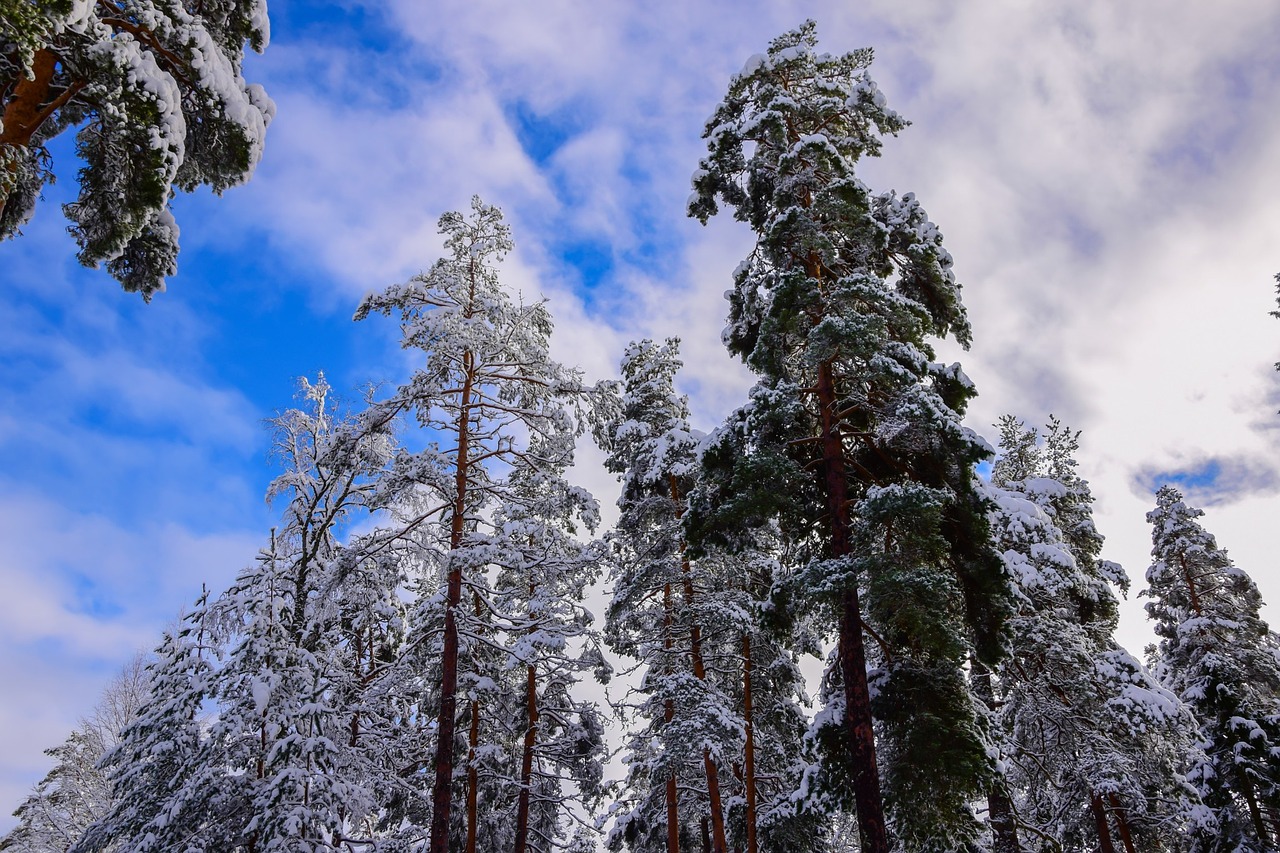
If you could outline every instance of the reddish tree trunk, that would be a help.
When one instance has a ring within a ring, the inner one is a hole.
[[[1114,793],[1108,793],[1108,800],[1116,817],[1118,830],[1122,843],[1127,853],[1136,853],[1136,850],[1126,812],[1122,806],[1118,796]]]
[[[527,671],[526,700],[529,718],[529,725],[524,738],[521,769],[521,787],[518,804],[515,846],[515,853],[526,853],[529,820],[532,768],[538,718],[536,672],[534,666],[528,666]]]
[[[876,757],[857,584],[856,580],[842,595],[839,625],[838,658],[844,683],[845,701],[845,724],[850,744],[849,774],[854,793],[859,827],[865,853],[888,853],[889,849]],[[839,558],[851,552],[848,508],[848,488],[844,449],[836,421],[837,399],[832,364],[826,361],[819,366],[816,391],[820,410],[821,433],[820,438],[828,511],[831,521],[831,557]]]
[[[679,853],[678,790],[676,777],[673,771],[666,781],[665,793],[667,828],[667,853]],[[673,645],[672,628],[672,601],[671,584],[664,584],[663,600],[664,606],[664,646],[667,661],[665,667],[669,669]],[[675,715],[672,701],[667,699],[664,706],[664,721],[669,724]]]
[[[437,742],[431,828],[430,853],[449,853],[450,816],[454,759],[453,751],[456,717],[459,641],[455,612],[460,605],[462,586],[461,565],[450,567],[447,582],[441,681],[441,704],[437,724]],[[450,549],[455,551],[461,544],[464,532],[468,476],[470,408],[474,374],[474,356],[469,352],[464,355],[465,377],[459,404],[457,461],[455,479],[455,496],[451,526]]]
[[[1104,804],[1098,795],[1094,794],[1091,797],[1091,805],[1095,818],[1095,823],[1098,836],[1100,853],[1116,853],[1109,827]]]
[[[703,758],[705,774],[707,779],[713,853],[728,853],[717,767],[709,751],[704,749]],[[691,627],[691,658],[695,677],[702,681],[707,680],[701,645],[701,629],[697,621],[693,620]],[[680,541],[683,587],[686,605],[692,610],[695,592],[692,582],[691,565],[686,553],[686,544],[682,536]],[[680,519],[684,513],[676,477],[669,476],[670,496],[676,508],[676,519]]]

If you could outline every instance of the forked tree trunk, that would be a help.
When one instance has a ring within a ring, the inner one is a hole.
[[[1105,807],[1100,797],[1096,794],[1091,794],[1091,806],[1095,819],[1095,825],[1099,840],[1100,853],[1116,853],[1109,826]]]
[[[839,621],[838,657],[844,684],[845,702],[845,724],[850,743],[849,770],[864,853],[888,853],[889,849],[877,764],[857,585],[856,581],[841,595],[841,613]],[[820,414],[820,437],[827,506],[831,527],[830,555],[834,558],[846,556],[851,552],[847,473],[843,443],[836,422],[837,396],[831,362],[819,365],[816,390]]]
[[[1108,793],[1108,800],[1116,817],[1118,833],[1122,843],[1127,853],[1137,853],[1126,811],[1121,804],[1118,796],[1114,793]]]
[[[707,782],[711,829],[711,848],[714,853],[728,853],[717,767],[709,749],[704,749],[703,756],[704,768]],[[695,677],[705,682],[706,673],[701,644],[701,626],[693,619],[691,627],[691,658]],[[686,606],[692,611],[695,593],[692,581],[691,566],[686,551],[686,544],[682,535],[679,546],[681,559],[683,586]],[[668,476],[670,496],[676,508],[676,520],[680,520],[684,513],[676,477]]]

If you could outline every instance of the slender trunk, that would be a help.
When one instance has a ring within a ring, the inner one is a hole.
[[[679,853],[678,790],[676,777],[674,771],[666,779],[665,795],[667,827],[667,853]],[[663,600],[664,610],[664,644],[665,656],[664,669],[669,670],[673,645],[672,628],[672,601],[671,584],[664,584]],[[674,716],[674,707],[671,699],[667,699],[664,706],[664,722],[670,723]]]
[[[470,718],[467,766],[466,834],[465,841],[465,853],[476,853],[478,837],[478,770],[476,759],[479,740],[479,726],[481,711],[481,705],[478,699],[472,699],[470,706]]]
[[[1118,833],[1122,843],[1127,853],[1137,853],[1132,837],[1131,828],[1127,818],[1126,810],[1122,806],[1118,796],[1114,793],[1108,793],[1108,800],[1116,817]]]
[[[535,666],[531,664],[527,667],[526,694],[528,725],[524,738],[521,769],[521,786],[518,802],[516,831],[514,853],[526,853],[528,844],[528,833],[533,759],[539,715],[537,696],[537,679]],[[535,587],[530,584],[530,600],[534,598]],[[530,622],[536,623],[533,612],[530,612]],[[533,633],[537,628],[532,624],[528,632]]]
[[[703,759],[708,791],[713,853],[728,853],[717,766],[708,749],[704,749]],[[701,627],[695,618],[691,626],[691,657],[695,677],[705,682],[706,673],[701,644]],[[686,544],[682,535],[679,545],[682,569],[683,588],[686,607],[692,612],[695,594],[692,580],[691,565],[686,552]],[[668,476],[670,496],[674,504],[677,521],[682,518],[684,512],[676,476]]]
[[[1241,781],[1240,786],[1248,807],[1252,824],[1259,840],[1265,845],[1270,844],[1270,837],[1266,830],[1253,786],[1245,776],[1241,775]]]
[[[703,853],[711,853],[712,849],[712,842],[708,824],[708,818],[704,815],[700,820],[702,847]]]
[[[744,634],[742,639],[743,655],[743,700],[745,731],[744,770],[744,786],[746,805],[746,835],[747,853],[759,853],[756,832],[757,815],[753,711],[751,639],[749,634]]]
[[[850,743],[849,776],[854,793],[859,827],[865,853],[888,853],[889,849],[876,757],[857,584],[855,580],[841,596],[838,653],[845,694],[845,723]],[[821,447],[828,511],[831,521],[831,556],[838,559],[851,552],[847,476],[843,445],[835,418],[837,403],[832,363],[825,362],[818,367],[817,392],[821,423]]]
[[[437,722],[437,741],[430,843],[430,853],[449,853],[450,816],[454,762],[453,752],[456,717],[456,699],[458,672],[459,640],[455,612],[460,605],[462,586],[461,564],[452,564],[448,572],[443,639],[440,710]],[[459,402],[458,429],[458,443],[453,514],[451,521],[450,548],[452,552],[460,547],[464,534],[468,477],[470,409],[474,374],[474,355],[468,351],[464,356],[464,382]]]
[[[529,725],[524,737],[521,771],[521,786],[518,805],[515,846],[515,853],[526,853],[530,808],[532,767],[538,717],[536,672],[534,666],[528,666],[527,673],[526,697],[529,719]]]
[[[1022,850],[1017,835],[1017,828],[1012,801],[1007,792],[1003,779],[999,779],[992,786],[987,794],[989,816],[993,838],[993,853],[1018,853]],[[971,657],[972,682],[974,695],[989,709],[995,710],[995,699],[990,670],[975,658]]]
[[[1100,853],[1116,853],[1109,827],[1105,808],[1100,796],[1091,793],[1091,806],[1095,819],[1095,823],[1098,836]]]

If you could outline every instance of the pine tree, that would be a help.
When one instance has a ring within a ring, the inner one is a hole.
[[[1018,593],[1019,609],[1013,620],[1013,655],[993,672],[975,668],[975,680],[996,712],[1008,786],[996,787],[989,796],[992,828],[998,850],[1105,849],[1175,849],[1206,815],[1182,774],[1190,715],[1113,636],[1118,623],[1118,601],[1111,585],[1127,591],[1128,581],[1122,567],[1099,558],[1103,540],[1093,524],[1090,487],[1075,471],[1079,436],[1053,418],[1041,443],[1039,434],[1008,415],[1000,420],[1001,455],[993,467],[990,488],[992,529]]]
[[[265,130],[276,108],[259,85],[246,83],[240,73],[246,44],[260,52],[268,40],[268,20],[264,0],[219,0],[215,2],[160,2],[156,0],[101,0],[97,2],[0,0],[0,240],[13,236],[30,217],[44,185],[52,179],[48,142],[63,132],[77,127],[77,155],[82,162],[79,199],[65,207],[84,265],[96,267],[102,262],[124,288],[150,298],[176,270],[178,228],[169,209],[173,191],[208,186],[217,194],[248,179],[261,155]]]
[[[689,424],[687,400],[674,392],[674,377],[679,368],[678,339],[668,339],[662,346],[647,340],[629,345],[622,361],[623,389],[621,408],[609,432],[607,468],[623,478],[619,523],[612,537],[615,548],[614,594],[607,619],[607,631],[615,651],[637,658],[645,668],[639,711],[647,725],[631,739],[626,805],[611,836],[611,844],[627,843],[633,850],[655,849],[660,829],[668,852],[679,848],[681,835],[696,834],[690,812],[706,815],[712,851],[727,852],[724,799],[721,789],[721,765],[736,753],[742,725],[722,687],[709,675],[703,637],[708,617],[714,618],[715,603],[708,604],[706,593],[720,585],[706,576],[704,565],[691,562],[680,523],[696,473],[696,436]],[[697,803],[689,793],[698,788],[706,789],[706,803]],[[682,819],[678,790],[686,779]],[[700,766],[696,772],[688,763],[700,754]],[[663,811],[655,810],[660,785]]]
[[[355,317],[360,320],[372,312],[399,315],[404,347],[422,351],[422,363],[409,382],[376,407],[380,418],[411,412],[430,444],[418,453],[400,453],[384,483],[384,492],[404,495],[395,508],[402,519],[399,536],[414,543],[423,578],[415,628],[407,641],[439,657],[438,675],[419,692],[437,707],[431,806],[430,850],[447,853],[452,833],[464,832],[463,850],[496,849],[513,844],[516,815],[506,811],[513,788],[504,784],[511,745],[502,741],[502,726],[511,718],[510,691],[500,686],[512,673],[505,666],[510,651],[502,635],[508,605],[519,601],[509,586],[497,589],[500,567],[530,571],[535,565],[512,553],[497,520],[521,505],[519,491],[545,477],[538,487],[578,504],[558,507],[552,517],[562,520],[586,507],[579,492],[559,491],[559,475],[572,462],[573,441],[592,417],[582,409],[591,396],[578,375],[548,357],[552,321],[544,303],[514,303],[498,281],[496,265],[513,246],[500,211],[475,198],[470,217],[452,211],[439,219],[448,254],[426,273],[364,299]],[[532,598],[524,591],[524,625],[555,615],[537,603],[541,581],[535,578]],[[481,840],[480,785],[497,786],[497,802],[484,802],[495,837]],[[551,733],[553,725],[536,720],[525,705],[525,731]],[[463,826],[455,828],[453,802],[459,795],[467,805]],[[562,591],[579,591],[584,569],[578,564]],[[537,534],[530,546],[543,550],[554,542]],[[455,773],[458,754],[469,756],[462,774]],[[532,664],[549,667],[549,657]]]
[[[207,594],[203,594],[178,630],[166,633],[149,666],[150,693],[133,722],[124,728],[115,747],[101,762],[111,781],[113,805],[109,813],[89,827],[71,850],[75,853],[89,853],[117,849],[137,851],[201,850],[224,842],[205,833],[219,806],[210,789],[194,784],[202,772],[201,756],[206,740],[203,730],[202,707],[209,698],[213,666]]]
[[[1158,490],[1155,509],[1146,515],[1153,528],[1153,562],[1147,572],[1146,609],[1160,638],[1157,672],[1166,685],[1195,711],[1204,758],[1190,775],[1218,819],[1217,850],[1272,850],[1280,841],[1280,639],[1258,615],[1263,601],[1253,580],[1233,562],[1197,520],[1204,513],[1187,505],[1178,489],[1167,485]]]
[[[797,605],[820,608],[838,640],[827,677],[829,702],[816,733],[825,757],[809,788],[814,807],[833,808],[853,798],[866,851],[888,851],[890,830],[909,849],[960,849],[976,844],[980,829],[968,803],[989,784],[993,772],[981,720],[964,676],[970,651],[989,664],[1001,656],[1010,592],[988,539],[983,501],[974,488],[971,469],[990,449],[958,421],[974,388],[957,366],[934,365],[927,337],[951,335],[967,346],[970,331],[941,236],[912,195],[874,194],[853,175],[858,159],[880,152],[880,136],[906,127],[868,76],[870,49],[839,56],[817,54],[813,22],[773,40],[766,55],[751,58],[706,126],[709,153],[695,174],[690,213],[705,222],[725,201],[757,234],[756,250],[735,272],[725,344],[761,376],[749,402],[724,429],[737,437],[734,453],[710,447],[705,457],[720,479],[695,511],[694,527],[710,530],[775,520],[806,562],[791,580]],[[864,632],[878,639],[872,696]],[[891,826],[886,824],[879,773],[882,765]]]

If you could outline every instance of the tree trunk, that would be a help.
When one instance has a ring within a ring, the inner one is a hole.
[[[1259,840],[1265,845],[1270,845],[1270,837],[1266,830],[1253,786],[1243,774],[1240,777],[1240,786],[1248,807],[1252,824]]]
[[[1108,793],[1108,800],[1116,817],[1118,830],[1122,843],[1127,853],[1137,853],[1132,837],[1131,829],[1125,809],[1121,805],[1119,798],[1115,793]]]
[[[838,656],[845,692],[845,724],[850,744],[849,775],[853,789],[864,853],[888,853],[889,849],[876,757],[857,584],[856,580],[842,595],[839,628]],[[821,446],[828,514],[831,520],[831,557],[836,558],[848,555],[851,550],[848,509],[848,487],[843,443],[836,422],[837,401],[832,364],[826,361],[818,367],[817,392],[821,423]]]
[[[989,816],[993,838],[993,853],[1020,853],[1021,848],[1017,835],[1017,826],[1012,801],[1004,786],[1003,780],[998,780],[990,789],[987,796]],[[972,684],[974,695],[992,711],[995,707],[995,699],[990,670],[971,655]]]
[[[532,768],[539,712],[537,698],[537,686],[536,667],[530,663],[527,667],[526,692],[526,699],[528,723],[523,745],[521,771],[521,786],[518,800],[516,832],[514,849],[516,853],[527,853]],[[536,616],[531,608],[529,633],[536,632]],[[536,586],[530,582],[529,593],[531,602],[535,598]]]
[[[708,791],[713,853],[728,853],[717,768],[709,749],[704,749],[703,759]],[[701,645],[701,628],[695,618],[691,626],[691,656],[695,678],[705,682],[706,674]],[[682,535],[679,546],[680,550],[685,604],[692,611],[695,593],[692,582],[691,567],[686,551],[686,544]],[[668,476],[670,496],[675,506],[676,520],[680,521],[684,512],[676,476]]]
[[[518,805],[514,853],[526,853],[529,820],[532,767],[538,717],[536,669],[531,664],[527,669],[526,699],[529,723],[524,739],[521,769],[521,786]]]
[[[472,699],[470,706],[470,720],[468,746],[465,853],[477,853],[478,831],[478,769],[476,765],[481,705],[478,699]]]
[[[1095,794],[1091,794],[1091,805],[1095,818],[1095,823],[1098,836],[1100,853],[1116,853],[1109,827],[1104,805],[1100,797]]]
[[[460,605],[462,586],[461,565],[451,565],[448,573],[444,627],[441,684],[441,705],[437,723],[437,742],[430,842],[429,853],[449,853],[450,816],[454,759],[453,753],[456,713],[459,643],[455,612]],[[461,544],[464,532],[468,478],[470,410],[474,373],[474,355],[468,351],[464,356],[465,377],[459,403],[457,460],[455,478],[455,497],[451,524],[450,549],[454,552]]]
[[[679,853],[678,790],[676,777],[674,771],[666,779],[665,793],[667,829],[667,853]],[[673,645],[672,628],[672,601],[671,584],[664,584],[663,600],[664,608],[664,649],[666,653],[664,667],[669,671]],[[670,723],[674,715],[674,707],[671,699],[667,699],[664,706],[664,722]]]
[[[745,738],[744,761],[744,788],[746,804],[746,835],[747,853],[759,853],[756,832],[757,815],[753,713],[751,641],[749,634],[744,634],[742,639],[744,667],[743,672]]]

